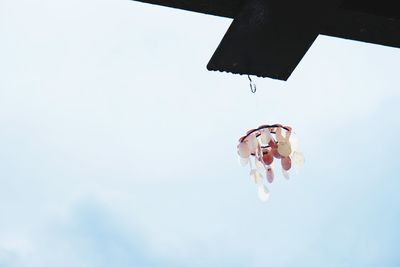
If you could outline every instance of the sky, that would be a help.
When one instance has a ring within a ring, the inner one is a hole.
[[[231,22],[227,19],[124,0],[19,0],[0,0],[0,267],[64,267],[139,266],[144,267],[207,266],[230,267],[399,266],[400,222],[400,165],[398,160],[400,145],[399,68],[400,50],[392,48],[323,36],[319,36],[287,82],[256,78],[257,93],[252,95],[246,76],[207,71],[205,66]],[[237,164],[236,141],[249,129],[268,123],[281,123],[292,126],[299,137],[306,162],[302,170],[288,181],[278,175],[270,187],[271,197],[268,203],[258,201],[257,189],[249,178],[249,170]]]

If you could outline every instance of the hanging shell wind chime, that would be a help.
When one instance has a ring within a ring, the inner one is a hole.
[[[287,179],[289,179],[289,174],[292,169],[292,162],[298,169],[304,162],[304,155],[300,152],[297,140],[292,132],[292,128],[288,126],[283,126],[279,124],[275,124],[273,125],[263,125],[255,129],[248,131],[245,136],[241,137],[237,147],[240,161],[243,166],[249,164],[250,168],[250,178],[258,187],[258,195],[261,201],[267,201],[269,198],[269,191],[266,185],[266,182],[271,183],[274,181],[274,165],[276,161],[280,161],[281,168],[283,176]],[[264,172],[266,179],[262,176]]]

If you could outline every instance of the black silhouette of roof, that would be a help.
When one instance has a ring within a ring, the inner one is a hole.
[[[234,19],[232,23],[207,66],[209,70],[221,71],[287,80],[316,38],[320,34],[393,47],[400,48],[400,1],[388,0],[137,0],[137,1],[230,18]]]

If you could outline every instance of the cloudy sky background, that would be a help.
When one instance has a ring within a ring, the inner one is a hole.
[[[400,165],[398,161],[400,145],[400,77],[399,72],[400,50],[356,42],[320,36],[287,82],[255,78],[258,90],[255,95],[250,93],[247,77],[206,71],[205,66],[232,20],[122,0],[20,0],[0,0],[0,267],[129,266],[159,267],[164,266],[308,266],[399,266],[400,220]],[[261,124],[275,122],[292,125],[300,139],[306,162],[301,172],[287,181],[279,176],[270,188],[271,198],[267,204],[258,200],[255,187],[248,178],[248,168],[241,168],[236,159],[236,141],[246,130]]]

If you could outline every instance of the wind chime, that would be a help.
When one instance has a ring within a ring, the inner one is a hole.
[[[284,126],[280,124],[274,124],[270,125],[262,125],[255,129],[251,129],[243,136],[239,139],[239,143],[237,147],[240,162],[243,166],[250,165],[250,175],[251,181],[255,183],[258,187],[258,195],[261,201],[266,201],[271,197],[266,183],[272,183],[275,178],[275,174],[274,169],[278,168],[276,162],[280,162],[279,163],[283,177],[289,179],[293,167],[298,170],[304,162],[304,157],[301,151],[295,134],[290,126]],[[248,76],[252,93],[256,93],[256,86],[249,76]],[[265,172],[265,179],[263,174]]]

